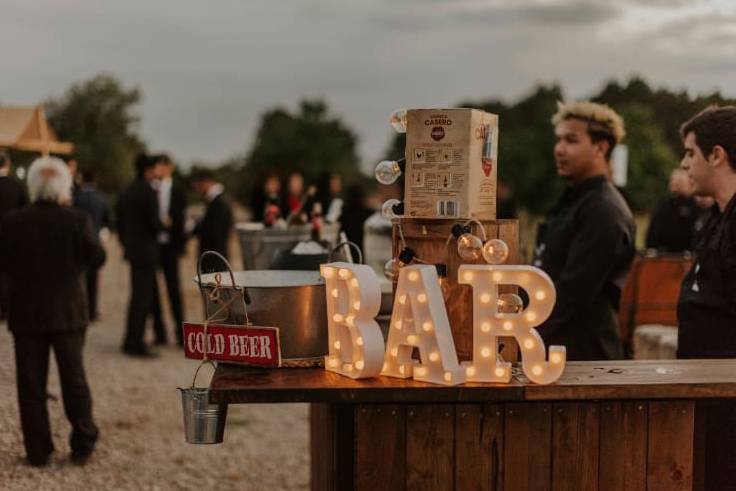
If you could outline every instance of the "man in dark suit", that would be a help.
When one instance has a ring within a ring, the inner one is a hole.
[[[136,159],[137,176],[120,195],[117,207],[118,234],[125,251],[125,257],[130,261],[131,279],[131,295],[128,312],[127,328],[122,350],[126,354],[131,356],[146,357],[157,356],[144,343],[144,330],[147,317],[152,312],[155,293],[156,270],[159,264],[158,235],[162,228],[159,218],[158,203],[156,192],[151,183],[158,178],[158,168],[154,160],[142,153]]]
[[[74,207],[84,211],[89,215],[92,221],[94,232],[99,236],[101,229],[110,227],[110,211],[107,200],[96,188],[94,172],[86,169],[79,173],[81,177],[79,188],[76,193],[73,190]],[[87,271],[87,287],[89,314],[90,321],[95,321],[98,316],[98,283],[99,269],[93,268]]]
[[[201,170],[193,173],[192,178],[193,187],[206,203],[206,211],[204,217],[196,226],[193,233],[199,240],[199,255],[206,251],[215,251],[227,258],[227,244],[233,221],[230,206],[228,200],[224,194],[224,187],[216,181],[212,173],[206,170]],[[213,260],[207,260],[202,266],[204,271],[221,270],[222,265]]]
[[[11,210],[25,206],[28,202],[28,200],[24,186],[10,175],[11,167],[11,161],[8,153],[4,150],[0,148],[0,219]],[[5,319],[7,314],[7,280],[4,274],[0,272],[0,319]],[[0,242],[4,238],[0,236]]]
[[[179,346],[183,345],[182,325],[183,321],[183,312],[179,274],[179,258],[184,252],[186,241],[184,231],[185,212],[187,204],[186,199],[186,192],[177,180],[173,179],[174,164],[168,155],[162,154],[154,157],[160,169],[161,178],[157,183],[159,210],[159,215],[164,228],[158,236],[160,263],[163,272],[175,326],[176,339]],[[154,298],[154,329],[157,344],[167,344],[167,336],[163,321],[162,311],[157,281],[156,283],[156,294]]]
[[[64,163],[57,158],[41,157],[30,166],[28,181],[33,205],[7,213],[0,224],[3,239],[0,243],[0,269],[8,274],[10,287],[8,326],[14,337],[17,385],[22,429],[28,462],[36,467],[46,465],[53,448],[46,402],[49,352],[52,347],[58,367],[66,416],[72,425],[71,444],[73,462],[84,464],[91,454],[98,436],[98,430],[92,418],[92,401],[83,366],[82,351],[88,321],[84,277],[87,268],[100,267],[106,257],[88,217],[82,212],[65,205],[71,204],[71,177]]]

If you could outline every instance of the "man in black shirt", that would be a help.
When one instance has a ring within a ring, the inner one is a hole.
[[[670,196],[659,203],[652,214],[646,240],[646,249],[655,249],[661,252],[672,253],[679,253],[692,250],[695,228],[695,224],[699,214],[699,209],[692,195],[690,180],[686,172],[680,168],[676,168],[671,172],[669,184]]]
[[[736,106],[714,107],[700,112],[681,127],[684,149],[681,167],[689,174],[695,196],[712,196],[715,201],[710,217],[699,234],[695,248],[695,261],[693,267],[683,281],[678,304],[679,337],[678,342],[678,358],[736,358]],[[735,489],[736,463],[732,456],[732,449],[736,441],[736,409],[731,401],[715,401],[705,402],[701,409],[707,412],[705,434],[705,489]]]
[[[632,215],[622,196],[608,179],[609,161],[613,148],[624,136],[623,120],[608,106],[586,102],[560,104],[557,114],[552,119],[557,139],[554,155],[558,173],[569,184],[557,204],[552,210],[540,232],[534,264],[544,270],[554,282],[557,293],[556,305],[548,320],[538,328],[546,344],[567,346],[567,360],[598,360],[623,358],[623,348],[618,329],[617,314],[621,291],[634,257],[635,228]]]
[[[28,198],[23,184],[11,175],[11,160],[9,155],[4,149],[0,149],[0,219],[14,209],[22,207],[28,204]],[[7,279],[4,273],[0,273],[0,320],[6,319],[8,305],[7,302]],[[0,237],[0,242],[7,239],[4,237]]]

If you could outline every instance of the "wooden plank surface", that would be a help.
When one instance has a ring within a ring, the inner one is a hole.
[[[406,490],[443,491],[454,489],[454,438],[455,406],[451,405],[434,404],[432,405],[411,405],[406,407],[406,440]]]
[[[455,490],[498,491],[502,489],[503,481],[503,445],[504,429],[503,425],[504,409],[502,405],[482,405],[478,404],[470,405],[456,405],[455,422]]]
[[[557,491],[587,491],[598,490],[599,453],[599,403],[593,402],[563,402],[554,404],[552,408],[552,490]]]
[[[647,401],[609,401],[601,403],[600,424],[600,456],[599,487],[600,491],[645,491],[647,483],[647,471],[646,467],[647,457],[648,407]]]
[[[355,489],[359,491],[364,490],[369,491],[384,490],[389,491],[405,489],[406,473],[406,410],[405,406],[389,405],[356,405],[355,410],[355,454],[354,477]]]
[[[515,376],[516,380],[525,385],[525,400],[581,400],[604,399],[682,399],[726,397],[736,397],[736,360],[624,360],[600,362],[569,362],[559,381],[550,385],[539,385],[529,384],[525,376]]]
[[[690,490],[693,486],[693,459],[694,449],[693,445],[695,417],[694,412],[695,405],[694,401],[658,401],[649,403],[647,475],[647,491],[659,491]]]
[[[451,387],[390,377],[377,377],[372,379],[356,380],[319,368],[258,369],[231,365],[219,365],[210,384],[210,400],[223,403],[298,402],[395,403],[488,402],[493,401],[522,400],[524,390],[519,383],[503,384],[488,384],[474,383]]]
[[[504,430],[504,489],[508,491],[542,491],[551,489],[551,434],[552,428],[551,405],[546,403],[510,403],[505,405]]]
[[[218,367],[210,385],[210,400],[221,403],[298,402],[393,403],[461,403],[506,402],[526,400],[551,401],[555,400],[658,399],[736,398],[736,360],[663,360],[659,361],[573,362],[568,364],[560,380],[553,385],[532,385],[521,375],[515,376],[511,384],[493,384],[471,383],[450,387],[387,377],[359,380],[354,380],[319,368],[301,369],[262,369],[223,365]]]

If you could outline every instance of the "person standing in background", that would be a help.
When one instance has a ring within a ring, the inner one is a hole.
[[[263,179],[259,181],[260,184],[253,190],[251,202],[252,221],[257,222],[263,222],[266,227],[273,226],[277,220],[281,217],[280,201],[281,183],[277,174],[273,171],[266,173]]]
[[[9,154],[4,149],[0,149],[0,220],[11,210],[25,206],[28,202],[26,191],[22,183],[14,178],[10,175],[11,167],[11,160]],[[4,320],[7,316],[7,280],[4,273],[0,272],[0,320]],[[0,235],[0,242],[5,239]]]
[[[88,322],[84,278],[85,271],[101,267],[105,259],[105,254],[93,229],[90,218],[82,211],[71,208],[71,174],[62,161],[52,157],[41,157],[31,164],[28,174],[28,183],[33,205],[9,212],[0,223],[2,238],[0,242],[0,270],[8,273],[11,299],[7,326],[13,334],[16,363],[16,376],[21,425],[28,464],[45,467],[54,448],[49,422],[47,384],[50,349],[54,352],[60,380],[65,412],[72,427],[70,442],[72,463],[85,464],[94,450],[99,432],[92,415],[92,400],[83,365],[83,349]]]
[[[100,233],[103,228],[109,229],[111,224],[109,206],[106,199],[96,188],[94,171],[89,170],[84,170],[79,173],[81,178],[79,188],[76,194],[76,199],[73,206],[85,212],[90,216],[95,234],[100,238]],[[89,314],[90,321],[95,321],[98,317],[98,287],[99,269],[92,269],[87,271],[86,275],[87,279],[87,287]]]
[[[611,152],[625,134],[622,118],[607,106],[589,102],[560,103],[553,120],[557,141],[553,152],[558,175],[567,182],[566,189],[547,217],[546,226],[535,251],[534,265],[542,269],[550,276],[557,292],[557,299],[551,315],[538,329],[546,345],[566,345],[568,361],[622,359],[624,352],[618,326],[618,311],[622,289],[635,255],[635,227],[631,211],[608,177]]]
[[[158,355],[146,346],[144,339],[145,325],[148,317],[152,312],[155,293],[156,272],[159,262],[158,234],[162,229],[159,217],[157,193],[152,186],[152,182],[159,177],[157,164],[147,155],[141,152],[135,161],[137,176],[120,195],[117,207],[117,221],[119,238],[123,246],[126,258],[130,262],[131,280],[131,294],[128,311],[126,332],[122,348],[123,353],[137,357],[152,357]]]
[[[233,222],[231,209],[227,198],[224,193],[224,186],[215,180],[213,173],[208,170],[200,170],[193,173],[191,179],[193,187],[207,205],[204,217],[195,226],[193,233],[199,240],[199,255],[206,251],[213,251],[217,252],[227,259],[228,255],[228,241]],[[210,258],[202,265],[204,271],[209,271],[214,263],[219,267],[223,266]]]
[[[670,174],[669,186],[670,196],[658,204],[652,215],[646,239],[646,248],[669,253],[679,253],[692,250],[695,231],[695,225],[698,214],[698,207],[692,195],[692,186],[686,172],[682,169],[676,168]]]
[[[324,214],[324,220],[328,223],[333,223],[338,221],[342,213],[344,202],[341,196],[342,192],[342,178],[340,174],[327,172],[323,174],[318,182],[316,199],[321,205],[322,210]]]
[[[176,340],[179,347],[183,345],[182,325],[183,321],[183,310],[180,283],[179,268],[179,257],[184,254],[186,241],[184,232],[185,214],[187,204],[186,193],[182,186],[173,177],[175,166],[170,157],[164,153],[153,158],[160,170],[160,178],[157,182],[159,213],[160,220],[164,228],[158,235],[160,263],[164,276],[169,300],[175,325]],[[154,282],[156,293],[154,297],[154,331],[156,335],[156,344],[167,344],[167,335],[163,320],[160,296],[158,290],[158,282]]]

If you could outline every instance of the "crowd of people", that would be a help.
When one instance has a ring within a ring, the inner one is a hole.
[[[78,170],[75,160],[41,156],[28,168],[27,189],[11,177],[8,153],[0,152],[0,312],[6,318],[15,343],[19,407],[27,457],[32,465],[45,465],[53,448],[46,409],[46,383],[49,353],[52,348],[58,363],[66,412],[72,427],[72,460],[83,464],[92,452],[99,433],[91,414],[91,397],[84,373],[82,353],[86,326],[97,317],[97,276],[106,256],[100,240],[111,225],[110,210],[104,195],[95,188],[95,175],[88,169]],[[566,183],[565,190],[540,229],[533,264],[546,272],[554,283],[558,296],[551,316],[537,329],[547,345],[566,345],[568,360],[607,360],[625,357],[617,319],[622,290],[636,253],[634,218],[622,193],[611,182],[611,153],[625,135],[623,119],[610,107],[590,102],[561,104],[552,121],[556,138],[553,155],[558,174]],[[736,318],[736,107],[709,107],[683,124],[681,134],[685,153],[679,167],[671,172],[670,195],[654,210],[647,236],[647,247],[665,252],[692,251],[695,265],[683,281],[678,307],[679,329],[678,358],[736,358],[736,338],[731,334]],[[173,319],[175,341],[181,347],[183,311],[178,264],[189,236],[198,238],[200,252],[212,250],[228,258],[228,238],[233,225],[233,214],[222,184],[207,170],[194,171],[188,181],[207,207],[198,222],[187,220],[187,188],[174,177],[174,164],[169,156],[140,154],[135,161],[136,176],[119,194],[115,208],[117,233],[130,267],[131,292],[122,352],[131,357],[153,358],[157,353],[143,341],[146,324],[152,319],[156,344],[168,344],[171,330],[164,325],[156,277],[162,271]],[[329,172],[305,189],[304,176],[295,172],[287,176],[284,187],[277,173],[266,174],[252,195],[251,216],[268,228],[310,223],[317,231],[323,222],[340,223],[349,238],[363,247],[363,223],[371,213],[361,186],[350,186],[343,195],[341,175]],[[709,447],[718,465],[729,463],[716,457],[736,436],[726,431],[710,434]],[[731,427],[732,413],[729,408],[721,414]],[[502,198],[510,200],[510,190],[505,189]],[[503,213],[516,213],[510,204]]]

